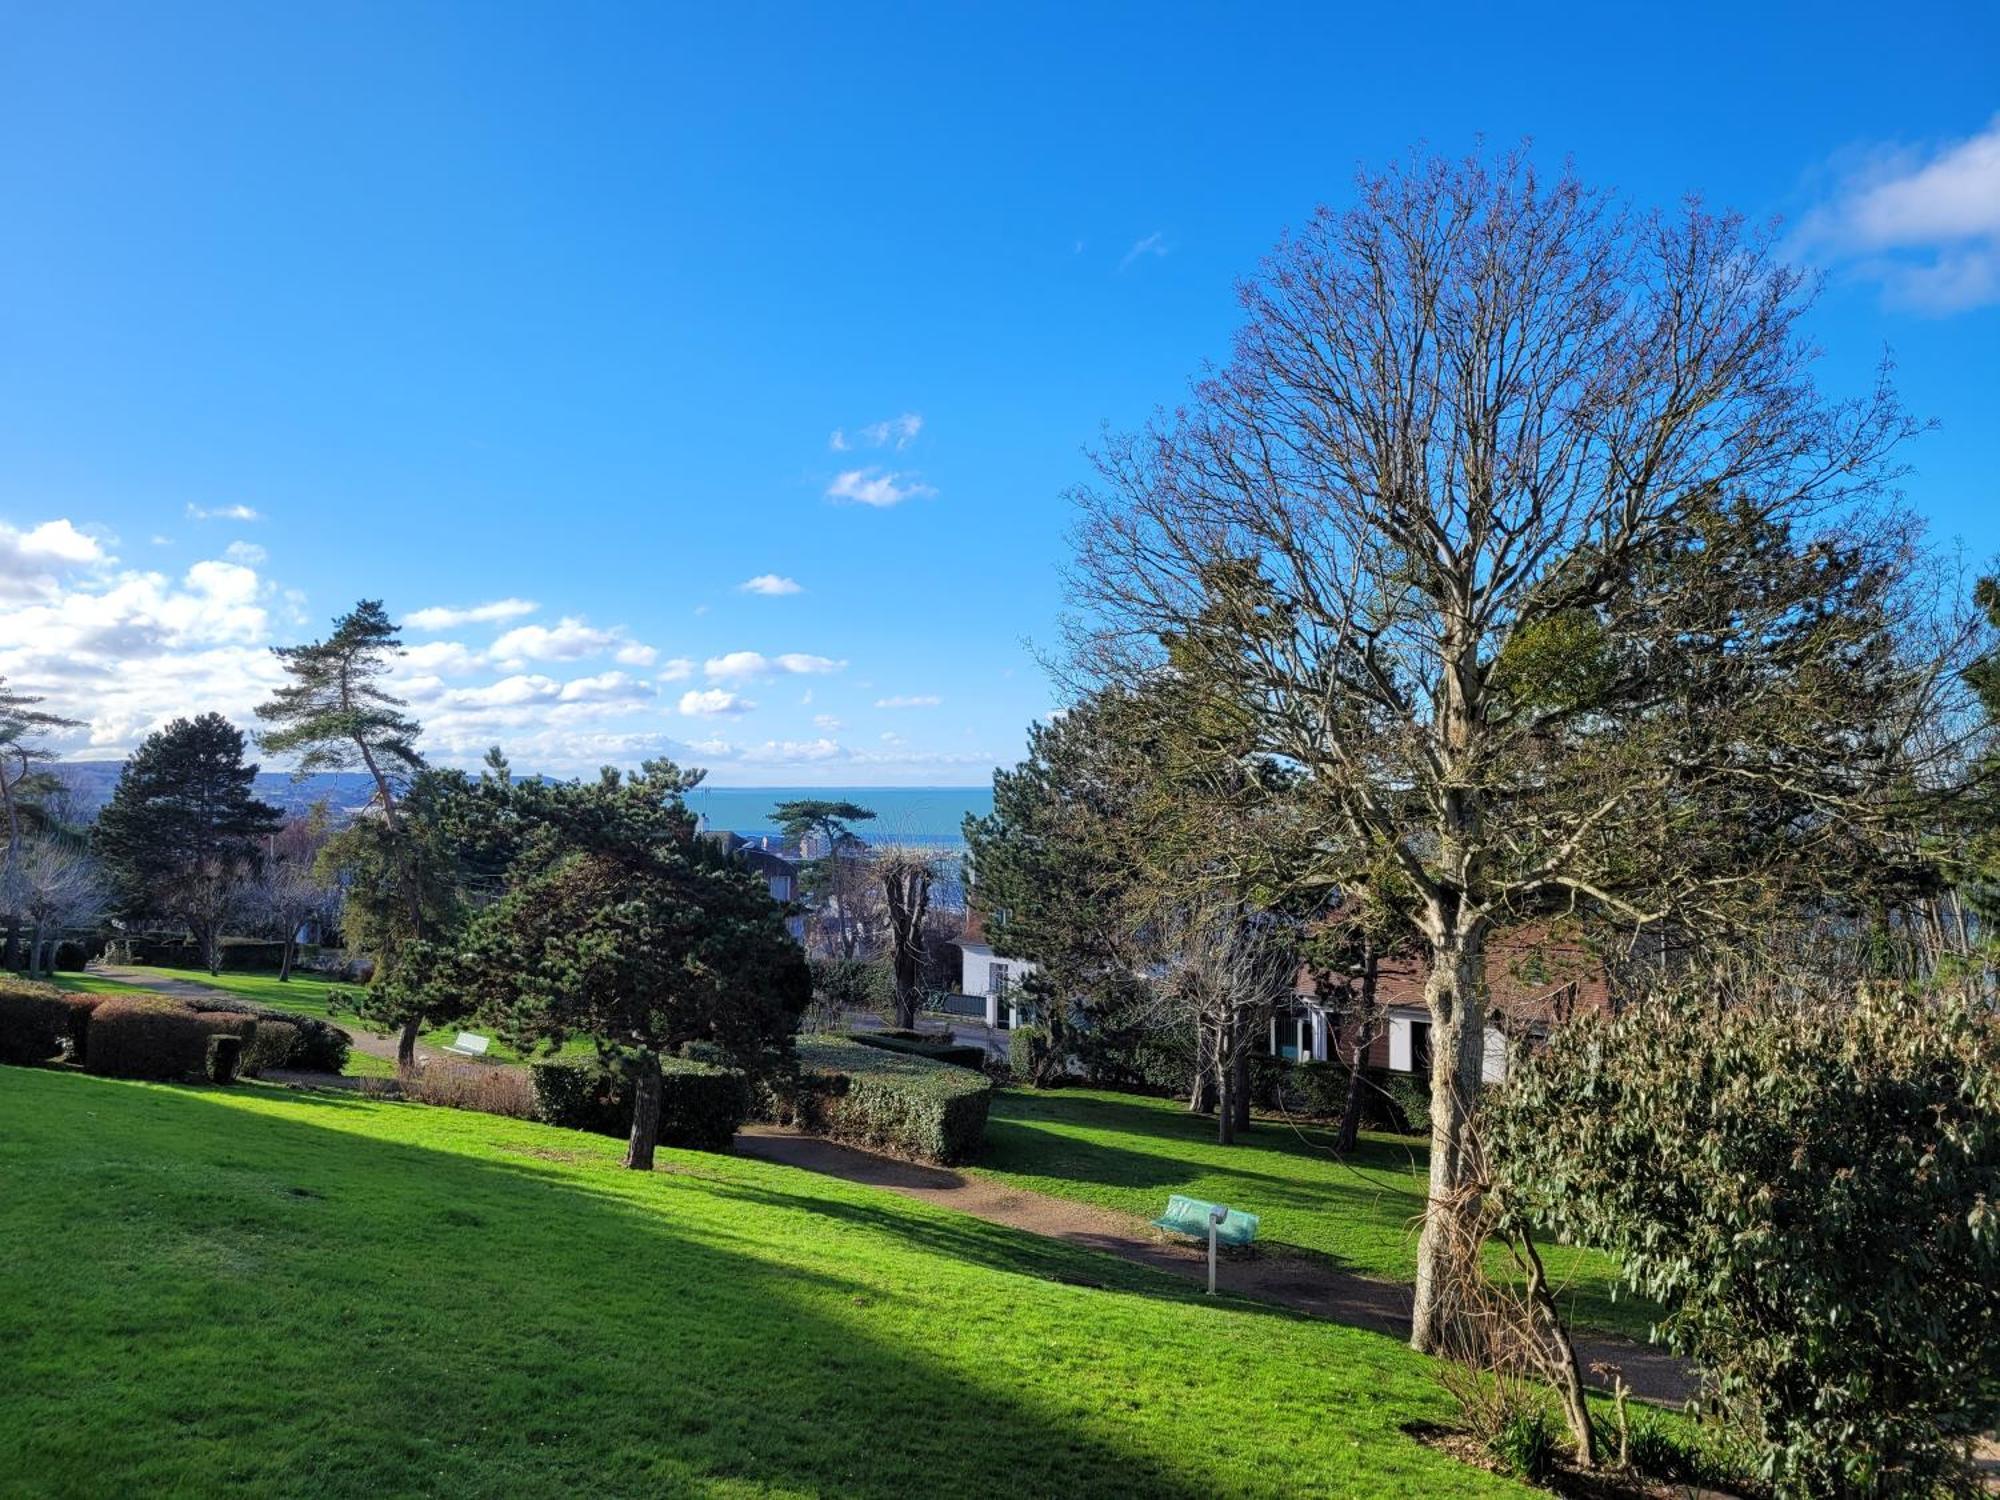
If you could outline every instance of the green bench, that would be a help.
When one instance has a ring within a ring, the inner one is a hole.
[[[1163,1216],[1153,1221],[1154,1227],[1204,1241],[1209,1237],[1211,1223],[1217,1210],[1221,1210],[1221,1219],[1213,1224],[1216,1243],[1232,1246],[1247,1245],[1255,1240],[1259,1224],[1259,1216],[1175,1193],[1171,1196]]]

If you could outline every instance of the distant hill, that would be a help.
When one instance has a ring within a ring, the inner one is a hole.
[[[320,773],[295,781],[287,771],[260,772],[254,784],[257,796],[289,813],[303,813],[324,796],[336,811],[351,811],[366,804],[374,792],[371,778],[364,773],[348,772]],[[111,796],[122,768],[123,761],[71,761],[55,763],[50,769],[70,786],[78,813],[92,818]]]

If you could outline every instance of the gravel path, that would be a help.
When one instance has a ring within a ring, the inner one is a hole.
[[[1091,1205],[1006,1186],[981,1177],[896,1160],[776,1126],[751,1124],[737,1134],[736,1149],[743,1154],[883,1189],[964,1212],[982,1219],[1106,1253],[1206,1284],[1206,1252],[1200,1245],[1168,1239],[1142,1220]],[[1225,1259],[1218,1272],[1218,1287],[1333,1321],[1407,1339],[1413,1298],[1410,1287],[1342,1273],[1304,1256],[1260,1250],[1248,1259]],[[1616,1365],[1636,1397],[1676,1405],[1693,1397],[1696,1382],[1685,1363],[1653,1347],[1593,1333],[1577,1338],[1577,1354],[1586,1371],[1595,1363]]]

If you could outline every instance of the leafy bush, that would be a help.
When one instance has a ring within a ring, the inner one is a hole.
[[[48,1061],[66,1050],[80,1056],[89,1016],[103,997],[91,995],[73,995],[52,986],[0,974],[0,1062],[30,1064]]]
[[[1483,1439],[1491,1456],[1512,1474],[1533,1483],[1540,1483],[1553,1473],[1559,1461],[1561,1446],[1556,1423],[1545,1406],[1538,1403],[1523,1403],[1515,1406],[1503,1416],[1497,1428]]]
[[[194,969],[206,969],[206,961],[196,943],[180,937],[171,938],[138,936],[118,940],[111,948],[118,962],[149,966]],[[280,941],[238,937],[223,937],[219,944],[220,969],[229,972],[249,972],[280,969],[286,945]]]
[[[695,1058],[661,1058],[663,1082],[659,1140],[662,1145],[712,1151],[727,1150],[750,1111],[749,1088],[742,1072]],[[555,1125],[619,1137],[629,1136],[632,1119],[632,1089],[624,1074],[595,1062],[543,1061],[529,1066],[534,1118]]]
[[[88,946],[84,943],[72,940],[64,940],[54,945],[51,967],[58,972],[74,973],[83,971],[86,967],[90,956]]]
[[[204,1073],[209,1082],[220,1085],[227,1085],[236,1081],[244,1055],[244,1038],[236,1034],[219,1032],[208,1036]]]
[[[299,1045],[299,1027],[291,1021],[259,1016],[254,1034],[248,1040],[240,1070],[245,1076],[256,1077],[267,1071],[289,1069],[292,1055]]]
[[[233,1013],[199,1012],[171,996],[117,996],[104,997],[92,1013],[87,1031],[84,1061],[89,1072],[110,1076],[164,1079],[200,1078],[206,1074],[209,1037],[219,1034],[249,1036],[257,1025],[254,1018]]]
[[[1419,1136],[1428,1136],[1432,1128],[1431,1098],[1428,1082],[1413,1075],[1392,1074],[1382,1090],[1396,1119],[1391,1122],[1391,1127],[1403,1133]]]
[[[849,959],[811,959],[809,963],[813,994],[835,1006],[864,1011],[881,1010],[893,1004],[894,990],[893,970],[885,963],[875,960]]]
[[[1966,1440],[2000,1418],[2000,1110],[2000,1022],[1969,998],[1842,994],[1829,985],[1805,998],[1717,1004],[1712,996],[1677,996],[1563,1027],[1492,1102],[1488,1141],[1501,1195],[1517,1215],[1617,1256],[1631,1285],[1675,1310],[1662,1327],[1668,1344],[1706,1370],[1724,1409],[1739,1414],[1766,1478],[1783,1495],[1920,1493],[1962,1482]]]
[[[959,1044],[943,1039],[891,1032],[873,1032],[855,1031],[847,1034],[851,1040],[885,1050],[923,1057],[946,1064],[980,1071],[984,1068],[987,1056],[984,1048],[973,1045]]]
[[[801,1037],[797,1043],[798,1077],[775,1086],[763,1106],[775,1118],[819,1134],[908,1157],[948,1164],[968,1159],[981,1144],[992,1091],[991,1081],[981,1074],[918,1057],[862,1046],[841,1036]]]

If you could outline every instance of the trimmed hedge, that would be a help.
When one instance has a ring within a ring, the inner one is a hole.
[[[710,1151],[727,1151],[750,1109],[749,1087],[740,1071],[689,1058],[662,1057],[663,1084],[659,1141],[660,1145]],[[536,1117],[545,1123],[623,1138],[631,1134],[632,1088],[625,1075],[595,1062],[542,1061],[528,1066],[534,1089]]]
[[[0,974],[0,1063],[33,1064],[48,1061],[67,1050],[73,1055],[81,1056],[89,1017],[104,997],[97,995],[70,994],[50,985]]]
[[[186,939],[139,936],[117,940],[118,961],[138,965],[190,969],[206,969],[206,960],[197,944]],[[282,967],[285,945],[282,941],[239,937],[223,937],[219,944],[220,969],[227,972],[275,971]]]
[[[930,1039],[915,1033],[895,1031],[854,1031],[845,1034],[849,1040],[884,1050],[922,1057],[935,1061],[976,1071],[983,1071],[987,1058],[984,1047]]]
[[[243,1072],[252,1076],[266,1069],[340,1074],[345,1069],[351,1046],[351,1036],[346,1031],[323,1020],[274,1007],[230,998],[204,998],[200,1005],[204,1011],[244,1017],[273,1026],[274,1040],[247,1044]],[[279,1050],[278,1039],[283,1038],[283,1050]]]
[[[256,1018],[237,1014],[194,1010],[186,1003],[167,996],[120,996],[105,997],[92,1014],[88,1028],[84,1060],[88,1072],[110,1076],[163,1079],[199,1078],[206,1075],[209,1037],[222,1033],[246,1038],[254,1034]]]
[[[771,1117],[814,1133],[919,1160],[950,1164],[969,1159],[981,1146],[993,1087],[988,1077],[926,1058],[859,1044],[843,1036],[801,1036],[795,1046],[800,1069],[797,1082],[778,1085],[764,1103]]]

